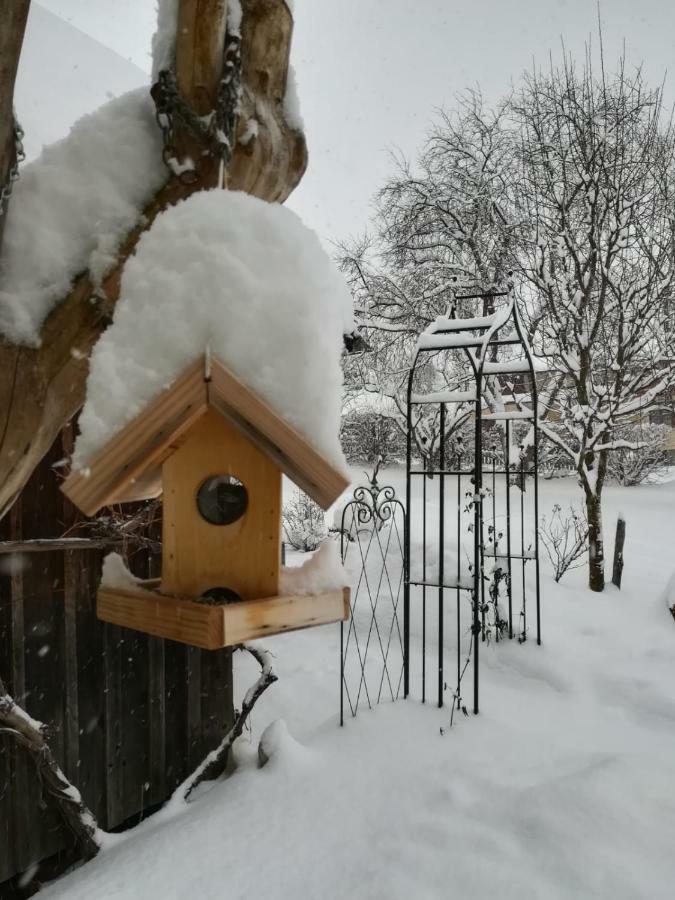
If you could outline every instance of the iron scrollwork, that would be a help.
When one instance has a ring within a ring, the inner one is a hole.
[[[367,484],[358,486],[342,510],[340,527],[342,561],[346,562],[347,555],[358,560],[359,572],[352,594],[349,622],[341,623],[341,692],[340,721],[344,724],[345,699],[352,715],[356,715],[361,699],[371,707],[384,697],[395,701],[400,694],[403,672],[403,641],[399,607],[404,588],[404,551],[405,509],[392,485],[380,486],[377,480],[378,466]]]

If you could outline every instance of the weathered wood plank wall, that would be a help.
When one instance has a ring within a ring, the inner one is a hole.
[[[69,778],[80,788],[86,802],[106,829],[115,829],[161,803],[222,736],[232,717],[231,651],[201,651],[101,623],[95,617],[95,595],[104,551],[79,549],[0,557],[0,673],[11,692],[32,716],[50,725],[51,746]],[[4,738],[0,736],[0,897],[3,881],[68,847],[71,842],[53,812],[40,809],[40,793],[29,761]],[[69,432],[61,435],[0,527],[0,541],[59,537],[77,518],[77,512],[61,494],[52,467],[68,447]],[[142,578],[156,575],[159,561],[143,549],[130,559],[131,568]]]

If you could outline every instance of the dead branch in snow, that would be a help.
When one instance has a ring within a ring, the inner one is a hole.
[[[46,727],[32,719],[13,699],[7,692],[3,682],[0,677],[0,736],[8,737],[29,754],[35,766],[39,781],[46,797],[56,809],[67,827],[73,834],[84,859],[92,859],[100,851],[100,834],[95,818],[84,803],[78,790],[69,782],[56,761],[46,740]]]
[[[232,745],[241,734],[256,702],[268,687],[276,681],[277,677],[272,670],[270,653],[251,644],[243,644],[234,649],[245,650],[257,660],[261,668],[261,674],[245,695],[241,709],[235,717],[235,722],[216,749],[210,752],[200,765],[175,791],[170,803],[187,801],[198,785],[205,781],[217,778],[225,770]]]
[[[74,544],[76,550],[78,540],[91,546],[98,543],[101,547],[117,550],[124,555],[144,548],[153,553],[161,553],[161,500],[156,498],[142,502],[138,508],[133,508],[131,512],[126,504],[118,504],[101,510],[95,518],[76,522],[62,537],[62,543],[67,547],[68,541]],[[4,551],[0,542],[0,554]]]
[[[77,842],[82,858],[88,860],[96,856],[101,848],[102,834],[93,815],[84,803],[77,788],[70,783],[58,765],[47,742],[45,726],[32,718],[10,697],[0,677],[0,737],[8,737],[29,753],[47,798],[54,806]],[[217,748],[210,752],[195,771],[177,789],[168,804],[181,804],[187,801],[198,785],[205,781],[217,778],[225,769],[232,746],[243,730],[258,699],[277,678],[272,669],[270,653],[248,643],[234,649],[244,650],[251,654],[261,666],[260,675],[244,696],[241,710],[236,714],[234,723]]]

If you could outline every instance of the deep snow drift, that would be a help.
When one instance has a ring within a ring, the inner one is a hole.
[[[351,295],[343,278],[320,245],[318,239],[292,211],[239,192],[214,190],[197,193],[159,215],[125,266],[113,323],[94,347],[74,461],[78,467],[138,413],[188,365],[208,349],[312,443],[335,466],[345,465],[338,438],[342,382],[340,358],[344,333],[351,323]]]
[[[326,626],[268,640],[280,680],[263,697],[253,713],[253,735],[238,742],[239,769],[232,777],[207,789],[178,814],[161,812],[117,839],[102,855],[43,892],[46,900],[137,900],[248,898],[452,898],[664,900],[673,896],[675,868],[672,845],[675,810],[675,626],[663,602],[664,590],[670,576],[675,484],[606,489],[606,522],[612,524],[620,508],[628,522],[623,590],[593,596],[584,586],[585,572],[578,569],[557,586],[543,564],[543,644],[506,642],[482,649],[482,713],[477,717],[459,715],[448,731],[449,713],[415,698],[362,711],[342,729],[337,726],[339,627]],[[542,513],[579,496],[572,479],[541,483]],[[268,731],[265,743],[271,758],[265,769],[257,769],[257,741],[267,724],[281,718],[286,722]],[[239,697],[258,675],[254,663],[237,661]],[[417,672],[421,649],[413,631],[412,661]],[[400,473],[384,472],[381,481],[403,485]]]

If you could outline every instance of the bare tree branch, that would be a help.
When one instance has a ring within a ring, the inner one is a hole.
[[[272,669],[271,656],[267,651],[252,644],[244,644],[233,649],[243,650],[251,654],[257,661],[261,668],[260,676],[247,692],[244,698],[241,710],[237,713],[234,723],[217,748],[210,752],[196,770],[180,785],[176,789],[168,805],[179,804],[188,801],[194,790],[204,781],[216,779],[225,769],[230,751],[235,741],[241,734],[256,702],[269,686],[278,680]]]
[[[90,859],[98,853],[101,845],[101,835],[94,817],[83,801],[79,792],[68,780],[58,765],[47,742],[45,726],[31,718],[9,695],[0,677],[0,736],[7,737],[28,753],[36,768],[36,773],[46,797],[55,808],[68,828],[73,833],[83,858]]]

